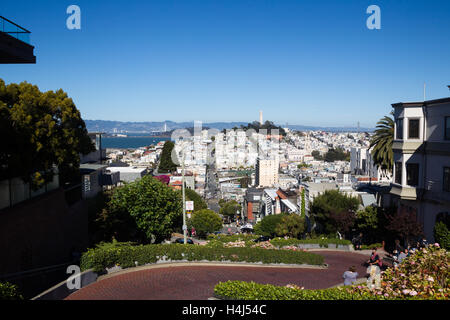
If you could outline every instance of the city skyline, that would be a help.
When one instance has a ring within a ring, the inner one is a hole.
[[[448,82],[450,45],[447,38],[450,25],[447,14],[450,4],[444,1],[427,2],[423,1],[375,2],[381,9],[381,30],[371,30],[366,27],[368,1],[354,1],[343,3],[324,1],[316,4],[297,1],[234,1],[207,3],[199,1],[152,1],[144,3],[117,1],[77,1],[81,11],[81,30],[69,30],[66,26],[68,4],[49,1],[3,1],[0,12],[31,31],[31,42],[35,47],[37,65],[1,66],[1,77],[7,83],[31,82],[44,91],[62,88],[74,100],[84,119],[139,122],[144,121],[192,121],[215,122],[258,121],[258,110],[264,110],[264,118],[279,124],[340,127],[347,126],[375,127],[378,120],[390,112],[392,103],[423,100],[423,86],[426,82],[426,100],[448,96]],[[431,23],[416,24],[418,20]]]

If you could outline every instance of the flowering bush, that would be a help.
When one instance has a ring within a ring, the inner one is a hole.
[[[285,246],[280,249],[285,250],[301,251],[306,251],[306,250],[293,245],[289,245],[291,246]]]
[[[272,249],[278,249],[268,241],[263,241],[265,242],[260,242],[255,244],[251,246],[251,248],[255,248]]]
[[[236,247],[246,247],[246,242],[244,241],[236,241],[234,242],[228,242],[223,244],[223,247],[227,248]]]
[[[434,244],[422,249],[417,250],[402,262],[397,269],[391,268],[387,269],[382,276],[381,289],[372,290],[372,294],[381,295],[387,298],[399,298],[403,299],[412,297],[420,299],[448,299],[450,291],[450,272],[449,265],[450,259],[449,254],[445,249],[441,249],[438,244]],[[370,289],[364,286],[352,286],[347,290],[358,292],[370,291]]]
[[[214,291],[216,296],[222,299],[245,300],[386,300],[441,299],[448,300],[450,291],[449,268],[449,253],[436,244],[417,251],[412,255],[404,260],[397,269],[390,268],[382,275],[381,286],[374,286],[372,290],[364,284],[316,290],[306,290],[294,284],[289,284],[285,286],[277,286],[266,284],[260,284],[252,282],[234,281],[221,282],[215,286]]]

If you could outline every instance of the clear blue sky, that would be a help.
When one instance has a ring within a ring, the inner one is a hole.
[[[328,126],[360,125],[373,127],[380,118],[390,112],[390,103],[423,100],[423,82],[427,83],[427,99],[447,97],[450,93],[446,86],[450,84],[450,1],[379,0],[363,1],[318,1],[211,0],[105,1],[101,0],[45,1],[0,0],[0,14],[32,31],[31,39],[37,58],[37,65],[0,65],[0,77],[8,83],[26,81],[38,85],[41,90],[64,89],[74,100],[84,119],[135,121],[251,121],[259,119],[259,109],[264,111],[264,119],[280,123]],[[66,25],[66,9],[71,3],[81,7],[81,30],[67,30]],[[366,9],[371,3],[381,7],[381,30],[369,30],[366,26]]]

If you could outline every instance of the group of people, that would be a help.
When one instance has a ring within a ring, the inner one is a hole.
[[[344,285],[351,285],[355,283],[357,279],[358,275],[358,272],[356,272],[356,268],[355,266],[351,266],[348,270],[344,272],[343,276],[344,280]],[[376,249],[373,249],[370,258],[366,262],[370,268],[370,266],[376,266],[380,268],[382,267],[382,260],[378,254]]]
[[[404,247],[400,245],[400,241],[399,240],[395,240],[395,247],[392,254],[388,255],[393,259],[393,262],[394,268],[397,268],[399,264],[401,264],[403,260],[411,255],[417,250],[425,247],[429,244],[428,243],[426,239],[422,239],[422,240],[416,242],[415,246],[408,245],[405,249]]]
[[[395,247],[392,254],[388,254],[393,260],[393,265],[396,269],[401,262],[406,258],[413,254],[417,250],[425,247],[429,244],[425,238],[421,240],[416,242],[415,246],[408,245],[406,248],[400,245],[400,241],[395,239]],[[344,272],[343,276],[344,280],[344,285],[351,285],[355,283],[357,279],[358,275],[355,266],[351,266],[348,270]],[[381,258],[378,254],[376,249],[373,249],[370,258],[366,262],[369,268],[372,266],[376,266],[380,268],[384,265]],[[355,248],[361,250],[361,242],[362,234],[358,235],[360,236],[354,238],[352,242],[354,243]]]

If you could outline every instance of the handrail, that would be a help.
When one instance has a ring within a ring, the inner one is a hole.
[[[0,16],[0,32],[1,32],[7,35],[15,38],[25,43],[30,44],[30,36],[31,32],[8,19],[2,16]]]
[[[9,280],[19,279],[30,275],[34,275],[36,273],[42,273],[54,271],[70,265],[70,262],[66,262],[66,263],[55,265],[48,266],[19,272],[15,273],[0,275],[0,279]]]
[[[25,31],[26,32],[18,32],[21,33],[31,33],[30,31],[22,27],[10,20],[2,16],[0,16],[0,19],[4,20],[8,22]],[[13,33],[18,33],[16,32],[15,32]],[[7,31],[6,33],[8,33]]]

